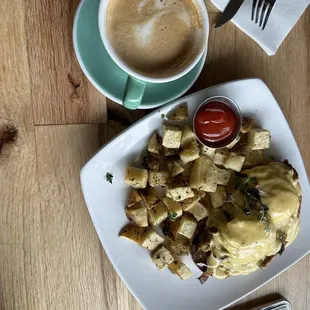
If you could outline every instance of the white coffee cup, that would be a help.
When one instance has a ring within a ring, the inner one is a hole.
[[[136,71],[120,58],[110,42],[108,33],[106,20],[108,7],[111,0],[101,0],[98,15],[98,23],[100,35],[105,48],[115,63],[124,71],[129,75],[127,83],[127,87],[123,102],[127,108],[134,109],[138,107],[142,99],[146,83],[144,82],[157,83],[166,83],[177,79],[188,73],[199,61],[203,54],[207,49],[209,29],[209,22],[208,15],[204,0],[192,0],[195,4],[199,13],[205,34],[204,40],[206,41],[202,43],[203,47],[199,53],[179,72],[163,77],[151,77]]]

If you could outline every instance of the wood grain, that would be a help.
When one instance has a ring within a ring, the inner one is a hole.
[[[66,1],[56,0],[26,0],[26,16],[27,38],[28,54],[31,82],[31,87],[32,103],[34,108],[33,112],[34,124],[38,125],[47,124],[97,123],[102,123],[106,122],[106,106],[105,97],[94,88],[83,74],[76,59],[73,48],[72,35],[72,28],[74,15],[79,1],[77,0]]]

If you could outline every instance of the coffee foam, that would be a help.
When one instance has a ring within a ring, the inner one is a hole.
[[[205,32],[197,8],[192,0],[110,0],[109,6],[106,19],[109,37],[112,45],[117,54],[131,67],[135,70],[143,74],[154,76],[166,76],[177,73],[190,63],[201,52],[204,47],[205,41]]]

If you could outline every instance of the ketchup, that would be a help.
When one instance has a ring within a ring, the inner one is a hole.
[[[219,143],[221,144],[230,143],[234,139],[236,134],[236,130],[238,130],[238,120],[235,113],[229,106],[224,103],[220,102],[209,102],[204,105],[200,107],[196,114],[195,120],[194,121],[195,131],[198,137],[202,143],[208,144],[211,146],[218,147],[215,145]]]

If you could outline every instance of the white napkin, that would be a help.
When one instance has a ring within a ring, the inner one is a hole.
[[[254,0],[245,0],[241,7],[232,20],[232,22],[260,45],[268,55],[274,55],[282,42],[301,16],[304,11],[310,3],[310,0],[277,0],[272,10],[267,24],[263,32],[254,21],[251,21],[252,4]],[[214,5],[220,10],[224,10],[229,1],[235,1],[233,0],[211,0]]]

